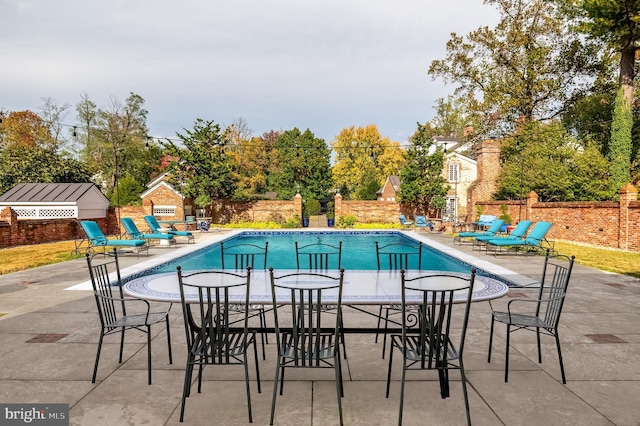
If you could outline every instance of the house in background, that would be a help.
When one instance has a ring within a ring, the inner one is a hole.
[[[465,221],[465,217],[474,212],[469,212],[470,199],[467,192],[478,177],[477,161],[465,154],[469,149],[468,145],[454,138],[436,137],[430,151],[432,154],[440,146],[445,152],[445,160],[442,172],[447,184],[451,187],[446,196],[446,206],[442,214],[444,220],[454,222]],[[398,176],[388,176],[382,188],[376,192],[378,201],[396,202],[400,191],[400,180]]]
[[[396,202],[397,200],[397,194],[400,190],[400,180],[398,176],[388,176],[382,188],[376,192],[378,202],[379,201]]]
[[[18,219],[76,219],[80,220],[102,218],[106,218],[109,205],[109,200],[94,183],[22,183],[15,186],[0,196],[0,211],[7,207],[9,207],[16,212]]]
[[[161,174],[146,185],[148,189],[141,194],[143,207],[152,207],[151,213],[159,219],[170,220],[183,220],[189,216],[194,216],[194,206],[192,200],[184,197],[180,191],[168,182],[168,173]]]

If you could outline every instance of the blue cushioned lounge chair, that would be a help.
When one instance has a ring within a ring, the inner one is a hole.
[[[529,229],[533,221],[527,220],[521,220],[508,236],[503,237],[489,236],[479,236],[475,238],[474,246],[479,245],[485,247],[486,243],[490,240],[497,239],[509,241],[516,240],[520,240],[525,238],[525,235]]]
[[[162,228],[158,222],[155,217],[151,215],[146,215],[144,218],[151,231],[154,233],[159,233],[159,228]],[[187,243],[195,242],[194,237],[192,233],[188,231],[184,231],[170,230],[169,233],[171,235],[178,236],[187,237]]]
[[[461,245],[464,242],[473,242],[475,238],[483,236],[489,236],[493,237],[497,234],[504,223],[504,220],[498,219],[494,220],[490,227],[486,231],[474,232],[461,232],[456,236],[454,238],[454,245],[456,242]]]
[[[492,225],[492,223],[496,220],[496,216],[494,215],[480,215],[480,217],[478,221],[472,223],[475,229],[484,229]]]
[[[174,235],[167,233],[160,233],[160,232],[149,234],[145,234],[139,231],[139,230],[132,219],[127,217],[128,218],[122,218],[121,221],[124,227],[126,232],[132,239],[155,240],[164,240],[171,244],[175,244]]]
[[[403,214],[399,215],[399,220],[402,226],[406,228],[413,227],[414,223],[413,221],[410,221],[406,219],[405,215],[401,215]]]
[[[537,222],[527,236],[523,239],[515,239],[499,238],[489,239],[487,242],[487,251],[493,250],[495,255],[502,248],[514,248],[518,249],[521,247],[528,251],[533,251],[542,248],[545,241],[549,245],[545,237],[552,225],[552,222]]]
[[[89,246],[88,251],[95,251],[95,247],[103,247],[103,253],[106,253],[106,247],[125,247],[135,249],[139,257],[140,251],[146,250],[148,255],[148,247],[145,240],[139,239],[107,239],[97,223],[94,221],[80,221],[81,225],[89,241]]]

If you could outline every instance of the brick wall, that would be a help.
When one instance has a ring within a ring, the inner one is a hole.
[[[640,251],[640,203],[637,199],[638,192],[636,188],[631,185],[625,185],[620,192],[620,201],[598,202],[538,202],[537,194],[532,191],[528,196],[521,208],[518,201],[482,201],[475,204],[482,207],[482,214],[500,215],[499,205],[506,203],[509,207],[509,212],[515,225],[518,220],[518,214],[521,213],[521,219],[527,219],[534,222],[543,221],[553,222],[553,226],[547,235],[547,239],[572,241],[605,247],[636,251]]]

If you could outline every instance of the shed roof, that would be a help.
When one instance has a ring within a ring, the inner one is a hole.
[[[0,196],[0,203],[15,202],[31,202],[35,203],[52,202],[72,202],[80,200],[86,193],[93,190],[93,188],[97,189],[93,183],[22,183],[15,186]]]

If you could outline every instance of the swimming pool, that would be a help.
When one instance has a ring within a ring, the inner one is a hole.
[[[300,247],[310,244],[326,244],[337,246],[342,241],[342,267],[347,271],[377,270],[376,242],[382,247],[389,244],[411,244],[416,245],[417,241],[398,232],[348,231],[337,232],[321,231],[247,231],[224,241],[225,247],[237,244],[250,244],[264,247],[268,241],[267,267],[278,269],[297,269],[295,246],[296,241]],[[173,272],[179,264],[183,270],[210,269],[222,268],[220,244],[212,244],[204,249],[161,266],[154,273]],[[455,272],[469,272],[470,267],[428,246],[422,246],[422,269],[437,270]],[[405,269],[418,269],[417,257],[409,260],[409,266]]]
[[[375,257],[375,241],[383,242],[388,237],[400,237],[423,243],[423,270],[447,270],[455,272],[468,272],[475,267],[480,275],[496,279],[512,287],[532,285],[535,280],[490,262],[488,258],[481,258],[462,252],[451,246],[436,241],[425,235],[411,231],[379,231],[349,230],[315,231],[298,230],[260,231],[237,230],[226,233],[215,234],[200,242],[168,251],[164,254],[150,258],[120,271],[123,282],[154,274],[176,271],[176,266],[193,262],[196,269],[206,267],[204,262],[214,262],[220,258],[219,247],[221,241],[227,242],[234,238],[265,237],[269,238],[269,263],[277,258],[282,258],[295,268],[295,251],[292,243],[308,236],[312,238],[330,234],[339,235],[338,241],[343,241],[343,246],[349,244],[349,241],[363,241],[354,250],[352,257]],[[364,275],[368,270],[351,268],[361,268],[357,264],[347,260],[347,255],[343,252],[343,265],[350,274]],[[276,240],[292,247],[289,254],[277,254]],[[68,288],[68,290],[91,290],[91,281],[86,281]],[[356,249],[363,249],[359,253]],[[431,257],[432,253],[438,257]]]

